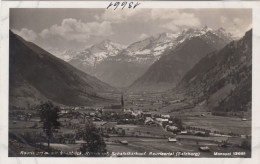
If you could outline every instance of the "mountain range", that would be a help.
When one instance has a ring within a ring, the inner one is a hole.
[[[210,53],[201,59],[183,78],[180,82],[175,89],[173,93],[184,93],[185,97],[192,100],[194,104],[205,103],[208,108],[214,110],[212,111],[218,114],[229,112],[237,112],[246,111],[251,108],[252,92],[252,30],[249,30],[240,40],[234,41],[226,45],[223,49]]]
[[[147,71],[132,84],[129,88],[131,92],[135,91],[139,91],[158,92],[165,91],[175,87],[178,83],[183,77],[196,63],[210,52],[215,51],[224,47],[228,43],[233,40],[232,39],[231,35],[225,32],[223,28],[216,30],[211,29],[205,26],[201,29],[189,29],[184,31],[177,37],[175,41],[177,45],[164,53],[161,58],[151,65]]]
[[[178,47],[180,47],[187,40],[191,40],[191,38],[197,38],[201,37],[210,47],[205,53],[222,47],[234,38],[222,28],[217,30],[213,30],[205,26],[201,29],[191,29],[185,30],[181,33],[178,34],[164,33],[149,37],[143,40],[135,42],[126,47],[120,45],[108,40],[106,40],[81,52],[70,52],[69,56],[67,52],[63,55],[65,60],[77,68],[96,77],[101,80],[115,87],[129,87],[131,84],[131,89],[136,90],[150,90],[154,85],[159,86],[157,82],[149,84],[144,80],[146,78],[149,67],[156,62],[163,56],[167,55]],[[167,82],[159,84],[164,87]],[[145,88],[143,84],[150,87]],[[145,77],[140,77],[146,73]],[[195,63],[200,58],[199,56]],[[147,79],[149,82],[150,78]],[[178,81],[179,78],[175,79]]]
[[[126,89],[130,92],[140,92],[149,91],[153,92],[164,91],[172,95],[183,95],[186,100],[190,103],[197,104],[203,104],[213,112],[218,113],[237,112],[246,111],[251,108],[252,78],[252,30],[248,31],[243,38],[234,41],[231,35],[227,34],[224,29],[213,30],[207,27],[200,29],[188,29],[177,35],[173,35],[165,33],[136,42],[125,48],[108,40],[106,40],[97,45],[94,45],[82,52],[73,55],[73,51],[67,52],[67,62],[58,58],[31,42],[25,41],[24,39],[10,31],[9,68],[9,100],[10,106],[25,107],[49,100],[57,104],[70,105],[68,106],[90,105],[112,101],[101,97],[99,93],[112,92],[116,90],[114,87],[98,79],[98,76],[112,83],[117,80],[116,86],[126,86],[126,81],[131,86]],[[81,61],[79,57],[80,54],[92,70],[80,71],[68,62],[75,60]]]
[[[9,34],[10,39],[9,70],[9,100],[10,106],[16,106],[21,107],[38,104],[42,101],[50,100],[58,104],[71,105],[90,105],[99,102],[108,101],[98,95],[99,92],[110,91],[114,89],[107,84],[102,82],[95,77],[89,75],[79,70],[62,60],[54,56],[33,43],[24,40],[24,39],[10,31]]]
[[[174,45],[175,35],[166,33],[162,33],[152,37],[150,37],[132,44],[127,47],[120,45],[109,40],[102,41],[102,42],[92,46],[89,48],[81,52],[77,52],[69,50],[64,53],[62,59],[67,61],[74,66],[83,71],[94,76],[107,83],[113,86],[118,87],[126,87],[130,85],[134,80],[144,73],[147,69],[154,61],[158,60],[163,52]]]

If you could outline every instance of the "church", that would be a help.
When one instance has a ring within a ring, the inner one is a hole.
[[[124,111],[124,98],[122,93],[121,98],[121,104],[120,105],[116,105],[104,106],[102,110],[102,114],[111,113],[123,113]]]

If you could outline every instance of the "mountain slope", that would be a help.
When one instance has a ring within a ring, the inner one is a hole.
[[[176,36],[172,34],[163,33],[156,36],[145,39],[134,43],[128,46],[127,48],[118,44],[114,43],[109,40],[106,40],[87,49],[82,52],[77,53],[73,52],[71,55],[64,54],[69,63],[81,70],[88,73],[109,84],[116,87],[126,87],[130,85],[130,84],[144,73],[154,61],[158,60],[163,52],[170,47],[174,46],[174,39],[176,39]]]
[[[100,65],[97,66],[97,72],[96,76],[103,81],[117,87],[127,87],[131,85],[134,81],[145,73],[150,66],[152,64],[159,59],[164,52],[171,48],[175,46],[175,42],[176,36],[172,34],[162,33],[155,36],[150,37],[146,39],[136,42],[130,45],[116,56],[112,56],[103,61]]]
[[[88,75],[78,70],[62,60],[57,58],[51,54],[32,43],[27,41],[10,31],[9,35],[10,39],[9,69],[10,73],[9,82],[9,90],[10,106],[24,106],[29,103],[36,104],[41,101],[47,100],[51,100],[57,103],[67,105],[89,105],[100,101],[104,101],[104,99],[97,96],[97,92],[101,92],[113,89],[110,86],[100,81],[96,78]]]
[[[230,37],[220,30],[213,30],[206,27],[200,29],[190,29],[185,31],[180,35],[176,38],[177,44],[176,48],[174,48],[168,51],[145,72],[145,74],[138,79],[130,86],[129,90],[134,91],[164,91],[168,89],[174,88],[176,85],[189,70],[202,58],[207,54],[223,47],[230,41],[232,40]]]
[[[249,30],[242,39],[230,43],[220,50],[209,54],[203,58],[187,73],[179,84],[176,88],[174,92],[183,93],[196,104],[203,102],[205,102],[207,107],[213,111],[213,113],[218,114],[230,112],[237,112],[246,111],[251,108],[252,77],[252,30]]]
[[[91,75],[96,75],[96,69],[97,65],[98,65],[108,57],[117,55],[124,47],[125,46],[120,45],[109,40],[104,40],[102,42],[92,46],[89,48],[88,48],[81,52],[73,52],[72,50],[70,55],[66,55],[66,52],[63,56],[65,57],[68,56],[70,57],[67,59],[68,62],[77,68]]]

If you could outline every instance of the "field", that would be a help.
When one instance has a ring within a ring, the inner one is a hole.
[[[161,104],[159,109],[157,105],[153,106],[149,104],[140,106],[136,105],[132,105],[131,108],[135,111],[141,111],[143,115],[135,117],[136,122],[132,123],[126,123],[108,122],[100,117],[102,121],[93,121],[93,123],[96,127],[101,128],[104,133],[104,140],[106,144],[106,148],[110,155],[115,156],[139,156],[137,155],[131,155],[131,153],[141,153],[140,156],[167,157],[177,157],[181,156],[190,157],[220,157],[218,156],[214,156],[214,152],[242,152],[243,156],[231,155],[227,157],[251,157],[250,150],[241,148],[241,144],[244,139],[237,135],[229,138],[226,136],[214,137],[213,135],[207,136],[196,136],[193,132],[193,135],[180,135],[180,132],[176,136],[171,132],[166,131],[158,122],[150,125],[143,122],[138,121],[138,119],[145,120],[146,118],[145,113],[156,114],[149,117],[154,117],[155,115],[166,114],[181,120],[184,127],[187,126],[195,127],[199,129],[209,130],[212,132],[217,131],[226,134],[232,132],[241,135],[251,135],[251,120],[242,121],[240,117],[232,117],[216,116],[202,108],[191,108],[183,109],[182,107],[188,104],[181,102],[164,107]],[[75,112],[61,118],[60,119],[62,126],[56,134],[56,139],[51,142],[50,146],[54,151],[73,152],[79,151],[79,149],[82,145],[82,138],[76,138],[75,136],[77,129],[84,127],[84,118],[77,114],[81,112]],[[9,117],[9,132],[15,135],[19,135],[41,144],[43,147],[37,147],[40,149],[44,149],[47,147],[46,138],[35,141],[35,137],[45,136],[42,129],[39,116],[35,115],[29,119],[26,118],[27,114],[25,112],[21,120],[18,116]],[[29,150],[34,149],[33,145],[30,147],[22,144],[12,139],[11,149]],[[210,152],[205,152],[199,151],[199,146],[207,146],[210,148]],[[224,141],[228,141],[228,147],[221,147],[221,145]],[[176,142],[168,142],[169,137],[178,139]],[[96,117],[88,115],[88,119]],[[183,110],[174,110],[180,107]],[[171,110],[173,106],[177,107],[171,111]],[[250,136],[246,140],[251,141]],[[181,152],[185,154],[175,154]],[[121,141],[127,141],[127,144],[123,142]],[[121,153],[129,153],[128,155]],[[15,154],[19,153],[18,150]]]
[[[246,155],[242,157],[250,157],[250,152],[245,150],[238,147],[231,147],[223,148],[218,146],[217,144],[210,141],[207,142],[205,141],[198,144],[198,143],[192,140],[182,140],[175,143],[170,142],[169,143],[167,139],[154,139],[146,138],[138,137],[140,138],[132,137],[112,137],[108,140],[110,141],[117,140],[124,140],[128,141],[128,145],[125,145],[118,143],[107,142],[107,149],[110,154],[113,152],[115,153],[118,152],[133,152],[131,153],[137,152],[142,153],[146,152],[146,156],[160,157],[164,157],[165,155],[160,155],[160,153],[164,153],[175,152],[175,155],[166,155],[165,157],[171,157],[176,157],[176,152],[184,152],[195,153],[199,154],[199,157],[217,157],[212,153],[217,152],[231,152],[236,151],[246,152]],[[210,147],[211,151],[209,152],[201,152],[198,150],[199,146],[204,146],[202,145],[206,145]],[[228,156],[231,157],[235,157],[233,154],[232,156]],[[150,154],[149,156],[149,153],[153,153],[152,155]]]
[[[246,112],[245,115],[247,119],[246,121],[241,121],[243,120],[239,117],[234,117],[220,116],[212,115],[211,112],[208,112],[208,109],[205,108],[204,105],[199,105],[195,107],[191,108],[183,109],[189,104],[185,103],[181,102],[182,103],[178,103],[167,106],[155,112],[157,114],[168,114],[174,117],[180,118],[185,126],[186,125],[187,125],[195,127],[202,128],[213,131],[220,131],[226,134],[230,133],[230,132],[242,135],[251,135],[251,126],[252,122],[251,117],[252,116],[248,117]],[[179,111],[180,107],[182,110]]]
[[[229,117],[220,116],[206,115],[207,116],[200,117],[192,116],[182,117],[183,123],[187,125],[194,126],[207,129],[214,131],[221,131],[225,133],[233,132],[234,133],[245,135],[251,135],[251,122],[250,120],[246,121],[241,121],[241,118]]]
[[[154,127],[143,125],[116,125],[117,128],[120,128],[125,129],[127,137],[128,136],[142,136],[151,137],[164,138],[172,136],[172,133],[166,131],[160,126]]]

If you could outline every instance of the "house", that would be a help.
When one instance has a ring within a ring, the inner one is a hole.
[[[142,115],[142,112],[140,111],[132,111],[132,115],[135,116]]]
[[[70,110],[68,109],[63,109],[59,112],[62,114],[66,114],[70,112]]]
[[[120,143],[124,145],[128,145],[128,141],[124,140],[120,141]]]
[[[130,109],[124,109],[124,113],[128,114],[132,114],[132,110]]]
[[[153,124],[154,122],[154,120],[150,117],[146,117],[145,122],[145,124]]]
[[[199,149],[201,151],[205,151],[206,152],[210,151],[210,148],[207,146],[200,146]]]
[[[174,138],[169,137],[168,140],[168,142],[177,142],[177,140],[178,139]]]
[[[165,125],[167,126],[165,127],[167,131],[169,131],[173,132],[178,130],[178,127],[176,126]]]
[[[170,115],[161,115],[161,118],[169,119],[170,117]]]
[[[97,117],[93,117],[92,120],[95,121],[103,121],[101,119]]]
[[[160,121],[164,122],[168,122],[170,120],[166,119],[163,119]]]
[[[189,133],[186,131],[181,131],[180,134],[183,135],[187,135]]]

